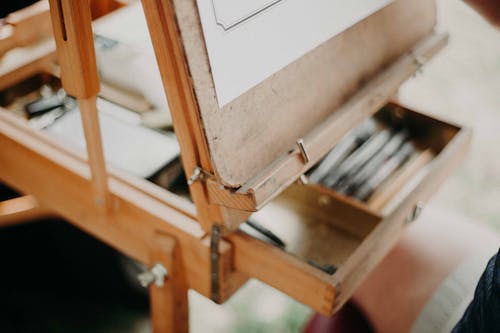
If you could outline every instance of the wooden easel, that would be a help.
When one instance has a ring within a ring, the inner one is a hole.
[[[67,92],[79,99],[88,148],[86,156],[29,127],[24,121],[0,111],[0,180],[28,196],[0,204],[0,224],[7,225],[50,214],[55,214],[149,267],[143,280],[149,286],[153,329],[159,333],[188,331],[187,290],[192,289],[218,303],[224,302],[251,277],[261,280],[325,315],[331,315],[345,303],[362,280],[392,246],[418,202],[430,196],[460,159],[470,139],[470,132],[455,126],[433,122],[443,136],[452,137],[442,155],[435,159],[432,171],[390,216],[380,216],[340,202],[327,213],[346,220],[361,219],[361,225],[346,226],[356,237],[348,239],[357,245],[348,250],[349,255],[340,254],[342,265],[334,275],[327,274],[295,256],[237,230],[238,226],[254,211],[265,205],[316,163],[348,130],[383,106],[403,81],[412,75],[446,43],[445,35],[433,35],[422,40],[421,31],[414,36],[419,42],[412,50],[401,55],[389,66],[385,68],[310,134],[305,145],[310,157],[305,161],[299,149],[294,149],[275,165],[238,191],[223,186],[216,179],[214,166],[200,116],[200,108],[187,62],[173,0],[141,0],[145,13],[173,119],[193,203],[160,188],[145,180],[136,178],[104,164],[95,99],[99,86],[95,64],[88,0],[51,0],[51,12],[64,86]],[[430,0],[421,9],[425,13],[431,5]],[[428,25],[433,28],[433,17],[429,14]],[[304,196],[304,201],[315,196],[315,192]],[[417,120],[430,121],[424,116],[416,116]],[[356,29],[348,33],[355,36]]]
[[[65,149],[51,139],[32,133],[22,122],[2,113],[1,132],[13,140],[5,145],[10,151],[11,161],[2,161],[2,175],[6,179],[23,178],[26,169],[15,166],[28,165],[23,159],[38,159],[42,168],[33,181],[18,183],[14,181],[12,186],[24,192],[33,193],[40,201],[31,195],[1,203],[0,221],[3,226],[57,214],[73,221],[76,225],[151,267],[159,264],[167,270],[163,281],[149,282],[151,298],[151,312],[154,332],[188,332],[187,288],[192,288],[209,297],[215,296],[217,301],[223,301],[247,279],[240,274],[232,273],[231,245],[222,240],[216,244],[216,274],[222,283],[216,286],[217,295],[212,295],[213,286],[209,278],[213,271],[210,259],[210,241],[198,224],[194,206],[187,201],[160,191],[153,185],[138,179],[134,179],[115,170],[106,171],[103,155],[95,100],[99,87],[94,55],[89,1],[59,1],[50,1],[56,42],[61,62],[64,88],[72,95],[79,98],[87,144],[88,164],[85,157]],[[180,123],[176,128],[178,136],[187,139],[190,134]],[[74,189],[73,193],[57,193],[49,190],[55,186]],[[194,197],[203,203],[203,195],[195,184]],[[210,213],[202,211],[207,217],[218,212],[213,208]],[[193,158],[183,155],[186,164]],[[152,1],[145,8],[149,8],[156,2]]]

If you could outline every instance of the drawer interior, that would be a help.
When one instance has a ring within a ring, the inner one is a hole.
[[[125,171],[132,175],[144,178],[166,189],[171,189],[183,181],[183,175],[182,165],[179,158],[179,147],[174,134],[170,129],[151,129],[142,123],[142,114],[134,111],[125,104],[120,104],[104,95],[100,95],[97,102],[101,117],[100,122],[107,161],[111,166]],[[44,95],[48,99],[60,94],[62,86],[59,78],[50,73],[40,72],[35,75],[23,80],[10,87],[0,91],[0,109],[5,112],[10,112],[22,118],[28,119],[28,125],[34,129],[42,129],[50,136],[52,140],[65,142],[67,148],[85,153],[85,144],[82,131],[78,131],[80,117],[75,115],[76,101],[71,97],[65,97],[63,108],[57,107],[53,110],[30,117],[24,108],[27,104],[37,101]],[[112,142],[128,142],[128,150],[123,150]],[[64,126],[76,131],[70,135],[62,129]],[[139,148],[140,142],[145,142],[146,149]],[[72,139],[65,139],[72,135]]]
[[[54,92],[58,91],[61,87],[61,81],[56,77],[47,73],[39,73],[0,92],[0,107],[12,112],[21,117],[26,118],[26,115],[24,111],[24,105],[33,101],[41,97],[41,88],[45,86],[49,87]]]
[[[339,267],[343,264],[381,220],[379,216],[339,200],[324,201],[320,194],[315,193],[314,189],[299,185],[294,185],[260,211],[254,214],[251,219],[264,226],[277,235],[286,245],[287,251],[314,265]]]
[[[294,184],[281,195],[261,210],[252,216],[253,220],[274,232],[287,245],[286,250],[306,260],[311,260],[320,264],[341,265],[380,222],[398,208],[398,205],[412,189],[425,179],[425,174],[432,172],[433,162],[460,131],[460,128],[395,104],[389,104],[375,115],[376,121],[382,126],[389,128],[407,128],[410,133],[409,138],[414,144],[416,149],[414,155],[418,157],[425,152],[429,157],[404,178],[405,182],[389,177],[386,183],[382,183],[380,187],[391,187],[391,192],[386,205],[376,209],[365,203],[320,184]],[[407,163],[411,163],[413,159],[409,158],[407,162],[394,171],[395,174],[405,168]]]
[[[418,153],[424,151],[429,152],[431,158],[414,171],[407,179],[392,190],[389,200],[391,208],[374,209],[366,203],[335,192],[331,189],[318,184],[294,184],[261,210],[253,215],[251,219],[272,232],[286,244],[280,251],[262,236],[260,242],[269,249],[264,252],[266,257],[275,255],[274,259],[266,258],[265,261],[294,262],[306,275],[311,267],[321,278],[304,289],[316,289],[320,285],[325,288],[329,285],[335,288],[335,296],[330,309],[326,312],[324,303],[319,304],[312,297],[308,305],[328,315],[349,298],[359,284],[390,249],[397,239],[417,203],[426,201],[434,192],[436,188],[452,171],[453,167],[458,164],[470,141],[470,131],[461,128],[395,104],[389,104],[375,115],[376,120],[384,126],[405,126],[409,131]],[[283,281],[274,285],[288,294],[300,299],[300,295],[294,295],[295,290]],[[265,281],[272,278],[273,274],[268,272],[259,278],[272,285],[273,281]],[[295,283],[300,284],[302,279],[297,277]],[[273,270],[272,265],[268,265],[267,270]],[[274,276],[281,274],[277,269]]]
[[[405,131],[407,136],[404,142],[412,145],[412,151],[400,165],[387,175],[386,179],[380,182],[365,199],[355,196],[358,192],[354,190],[350,193],[338,191],[335,186],[330,186],[324,182],[311,182],[308,186],[315,189],[310,193],[319,192],[324,196],[317,199],[324,203],[333,201],[340,202],[356,207],[360,210],[367,211],[382,218],[391,214],[398,206],[401,201],[425,176],[432,169],[433,163],[440,154],[459,132],[461,128],[396,104],[389,104],[373,116],[378,127],[378,131],[389,130],[396,134]],[[381,165],[375,166],[370,170],[368,180],[383,168],[390,158]],[[336,172],[341,168],[337,166],[329,173]],[[362,148],[357,147],[352,154]],[[366,165],[373,161],[373,157]],[[401,144],[400,149],[405,144]]]

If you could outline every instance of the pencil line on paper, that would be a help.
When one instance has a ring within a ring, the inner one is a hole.
[[[262,7],[243,16],[230,23],[223,22],[223,18],[220,17],[218,9],[217,10],[216,0],[211,0],[213,8],[215,14],[216,24],[222,28],[226,32],[233,29],[242,24],[256,17],[262,13],[273,7],[279,3],[286,0],[274,0],[268,3]]]

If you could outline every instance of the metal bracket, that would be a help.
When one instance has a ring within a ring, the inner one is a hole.
[[[221,226],[217,224],[212,225],[212,230],[210,244],[210,254],[211,276],[211,298],[214,302],[218,302],[220,297],[219,274],[219,262],[220,260],[219,247],[221,232]]]
[[[214,175],[207,171],[197,166],[193,171],[193,172],[188,180],[188,185],[191,185],[200,180],[204,180],[208,178],[212,178],[215,176]]]
[[[427,61],[423,56],[419,55],[416,54],[412,52],[412,54],[413,60],[417,67],[417,73],[422,73],[424,65],[425,65]]]
[[[310,159],[308,154],[305,148],[304,142],[302,138],[301,138],[297,140],[296,143],[298,147],[302,157],[305,164],[309,163]]]
[[[407,217],[406,219],[406,223],[409,224],[417,220],[420,216],[423,210],[425,205],[424,202],[420,201],[414,206],[414,207]]]

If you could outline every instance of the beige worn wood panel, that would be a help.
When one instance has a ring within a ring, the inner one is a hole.
[[[279,236],[286,243],[286,251],[305,262],[312,260],[320,264],[330,264],[341,266],[362,242],[363,238],[347,231],[343,228],[336,225],[336,221],[328,220],[321,211],[314,211],[310,205],[295,200],[285,193],[267,205],[252,218],[254,220]],[[377,224],[371,221],[371,216],[364,216],[360,213],[361,218],[351,223],[361,225],[359,229],[366,229],[366,234],[370,233]],[[349,221],[344,219],[344,223]]]
[[[434,29],[436,18],[435,0],[399,0],[307,54],[221,109],[218,105],[195,0],[173,0],[179,27],[204,129],[216,175],[225,186],[239,187],[292,147],[296,139],[304,135],[329,115],[360,88],[364,82],[408,50]]]

